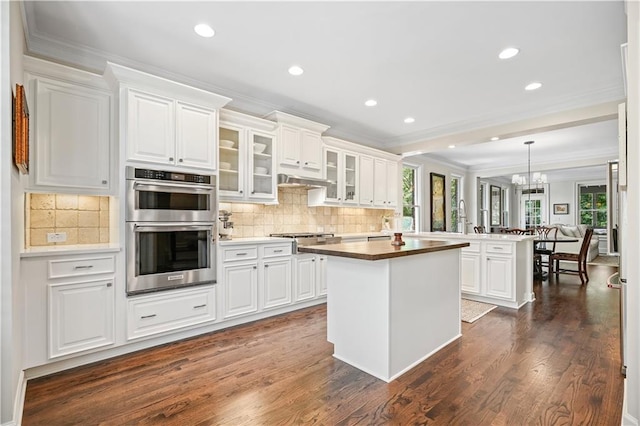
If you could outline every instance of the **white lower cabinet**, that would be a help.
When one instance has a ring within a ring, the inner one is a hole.
[[[327,256],[323,255],[317,255],[316,258],[316,273],[317,295],[322,296],[327,295],[327,281],[326,277],[327,261]]]
[[[114,279],[87,281],[72,283],[50,284],[48,297],[49,349],[49,358],[53,358],[103,346],[113,344],[115,340],[114,329]]]
[[[512,278],[513,276],[513,260],[511,257],[492,255],[486,257],[486,296],[497,297],[508,299],[512,298],[513,294]]]
[[[295,260],[296,268],[295,301],[301,301],[311,299],[316,296],[316,281],[317,277],[316,268],[316,255],[297,255]]]
[[[234,264],[225,264],[223,267],[223,284],[224,288],[223,305],[223,318],[226,319],[245,314],[253,313],[258,311],[258,279],[257,262]]]
[[[127,300],[128,307],[127,311],[128,339],[135,339],[202,323],[214,321],[216,317],[215,286],[198,286],[181,290],[167,291],[134,297]]]
[[[264,309],[272,308],[290,304],[292,301],[292,266],[291,255],[284,258],[265,260],[263,264],[263,298],[261,306]]]
[[[461,256],[461,291],[465,293],[477,294],[481,294],[481,265],[480,244],[471,242],[469,247],[462,249]]]

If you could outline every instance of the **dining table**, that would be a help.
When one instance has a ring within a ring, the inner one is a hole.
[[[539,250],[539,246],[544,243],[546,246],[546,243],[554,244],[557,243],[574,243],[580,240],[576,238],[542,238],[538,239],[534,239],[534,256],[537,250]],[[534,278],[543,280],[548,277],[548,273],[542,270],[542,263],[536,262],[534,258]]]

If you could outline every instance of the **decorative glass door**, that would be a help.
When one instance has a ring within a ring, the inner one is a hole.
[[[344,153],[344,167],[343,190],[342,192],[344,203],[357,203],[358,198],[357,189],[357,184],[356,179],[358,175],[357,168],[358,159],[355,154]]]
[[[545,217],[547,217],[545,198],[543,194],[523,194],[521,200],[521,223],[520,227],[524,229],[534,228],[542,226]]]
[[[243,189],[243,172],[241,156],[240,157],[242,138],[241,139],[242,128],[226,127],[219,127],[219,173],[220,177],[219,186],[222,195],[234,197],[242,197]]]
[[[273,145],[274,139],[272,135],[262,134],[253,131],[249,131],[251,144],[249,155],[251,161],[250,166],[250,179],[251,189],[249,197],[263,199],[274,199],[276,188],[275,183]]]

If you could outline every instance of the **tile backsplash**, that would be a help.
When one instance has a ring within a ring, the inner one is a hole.
[[[41,246],[109,243],[109,197],[103,196],[94,196],[55,194],[34,194],[27,194],[26,224],[26,234],[25,239],[27,247],[32,246]],[[66,233],[66,241],[55,243],[47,243],[47,233]]]
[[[232,237],[260,237],[267,236],[272,233],[291,232],[317,232],[350,233],[380,231],[384,216],[392,217],[394,210],[367,209],[354,207],[307,207],[307,190],[299,188],[278,188],[278,205],[266,205],[243,203],[220,203],[219,209],[228,211],[232,213],[230,220],[234,223],[234,229]]]

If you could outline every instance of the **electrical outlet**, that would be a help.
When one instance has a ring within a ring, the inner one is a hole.
[[[67,238],[67,236],[66,232],[59,232],[57,233],[47,233],[47,242],[51,243],[60,242],[65,242]]]

